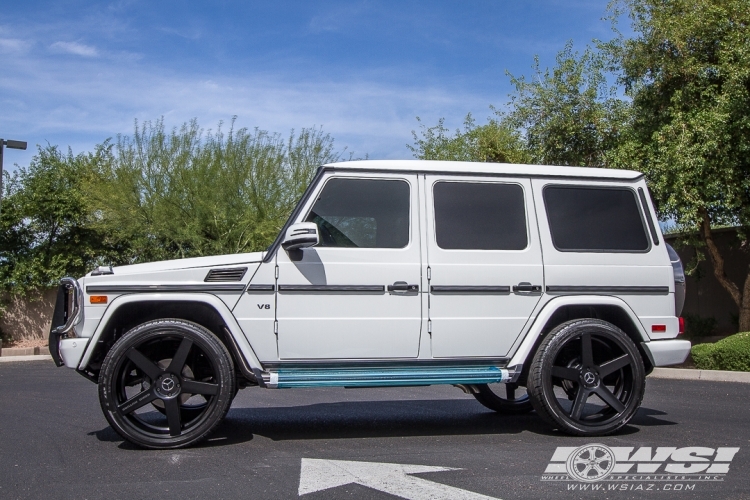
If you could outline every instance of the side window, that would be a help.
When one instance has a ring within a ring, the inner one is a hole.
[[[334,178],[327,182],[305,221],[317,223],[321,240],[319,246],[326,247],[391,248],[402,248],[408,245],[409,239],[410,190],[408,182],[396,180],[372,180],[341,178]]]
[[[528,243],[524,196],[521,186],[513,184],[457,182],[437,182],[433,188],[436,239],[438,246],[443,249],[510,250],[521,250],[526,248]]]
[[[553,243],[559,251],[600,252],[643,252],[648,250],[650,246],[634,190],[626,188],[602,188],[578,186],[547,186],[544,190],[544,200]]]

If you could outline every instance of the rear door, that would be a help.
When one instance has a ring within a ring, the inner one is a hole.
[[[501,357],[507,354],[538,303],[544,286],[542,257],[529,179],[426,175],[427,253],[429,288],[429,327],[431,335],[433,357]]]

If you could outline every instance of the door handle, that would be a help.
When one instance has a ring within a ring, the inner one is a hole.
[[[387,286],[388,292],[399,293],[419,292],[419,285],[413,284],[409,284],[403,281],[398,281],[393,284]]]
[[[533,285],[527,282],[522,282],[517,285],[513,286],[513,292],[532,293],[541,293],[542,289],[541,285]]]

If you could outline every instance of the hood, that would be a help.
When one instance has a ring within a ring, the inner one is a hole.
[[[201,257],[171,260],[115,267],[113,268],[114,276],[174,270],[209,267],[255,263],[261,262],[265,252],[253,252],[248,253]]]

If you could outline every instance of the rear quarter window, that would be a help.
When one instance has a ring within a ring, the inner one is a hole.
[[[543,191],[545,206],[553,243],[557,250],[565,252],[647,252],[650,248],[650,244],[639,205],[634,191],[628,188],[576,186],[546,186]]]

